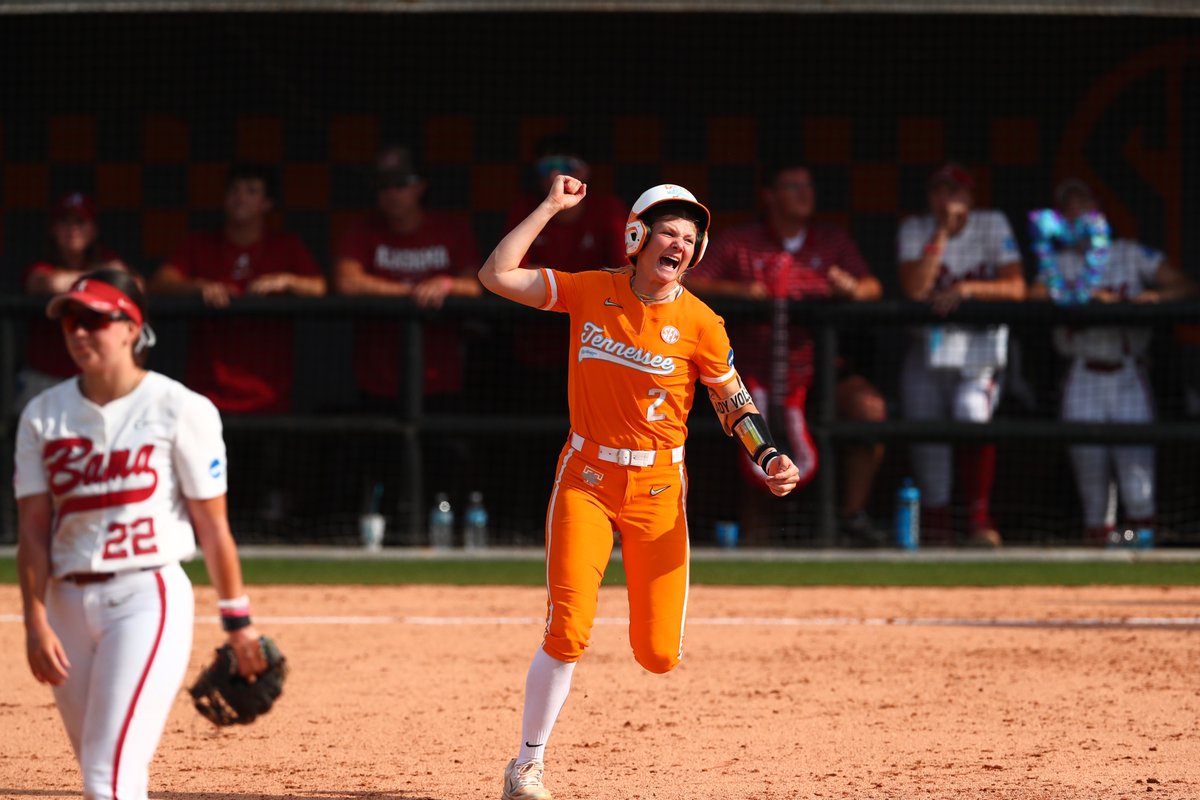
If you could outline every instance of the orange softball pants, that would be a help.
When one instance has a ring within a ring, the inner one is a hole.
[[[600,584],[612,552],[614,528],[619,531],[627,582],[630,642],[636,661],[651,673],[666,673],[680,662],[689,582],[689,547],[686,514],[687,475],[682,461],[661,463],[646,467],[622,466],[586,456],[568,443],[561,452],[546,517],[547,621],[543,649],[554,658],[568,662],[579,661],[590,642]]]

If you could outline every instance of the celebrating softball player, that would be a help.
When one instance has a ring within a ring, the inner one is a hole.
[[[568,380],[571,432],[560,456],[546,516],[547,620],[543,641],[528,671],[520,751],[505,769],[503,800],[544,800],[552,796],[543,786],[545,745],[568,695],[574,667],[588,646],[601,581],[613,547],[613,528],[620,530],[630,609],[629,636],[636,661],[652,673],[668,673],[681,659],[689,574],[689,547],[686,514],[687,476],[683,461],[686,423],[699,380],[706,388],[727,434],[736,438],[765,473],[772,493],[783,496],[796,487],[800,475],[789,457],[775,448],[768,430],[737,373],[723,320],[682,286],[682,277],[704,257],[710,212],[684,188],[666,184],[646,190],[632,208],[624,234],[632,267],[575,273],[519,267],[529,246],[554,215],[581,202],[587,187],[574,177],[558,176],[544,201],[503,239],[479,271],[481,282],[492,292],[525,305],[570,314],[571,346]]]
[[[266,666],[243,589],[239,561],[226,516],[226,459],[219,415],[210,401],[142,365],[155,337],[146,322],[143,297],[132,277],[125,272],[103,270],[86,274],[48,303],[47,316],[61,321],[66,348],[82,374],[41,393],[27,404],[18,424],[14,486],[18,507],[18,563],[30,669],[37,680],[50,685],[82,773],[85,799],[144,800],[147,796],[148,768],[182,680],[190,655],[194,610],[190,583],[178,562],[193,553],[198,538],[220,600],[222,620],[242,675],[257,674]]]

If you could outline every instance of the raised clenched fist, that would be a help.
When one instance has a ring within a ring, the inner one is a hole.
[[[586,195],[586,184],[576,178],[566,175],[558,175],[553,182],[545,202],[550,205],[555,213],[571,208],[579,204]]]

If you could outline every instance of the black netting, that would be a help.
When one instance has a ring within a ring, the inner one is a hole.
[[[172,257],[188,232],[221,226],[226,171],[235,161],[263,162],[281,178],[270,226],[297,234],[330,277],[350,226],[375,205],[373,161],[385,144],[406,144],[428,185],[424,206],[472,235],[482,259],[502,236],[522,194],[537,194],[536,145],[548,134],[567,133],[589,162],[591,194],[625,209],[645,187],[667,180],[685,185],[711,207],[716,236],[759,217],[764,165],[785,158],[808,165],[819,219],[850,233],[888,300],[900,300],[897,235],[902,218],[925,212],[927,179],[946,160],[960,161],[973,175],[976,205],[1006,215],[1026,279],[1036,283],[1039,261],[1027,220],[1030,210],[1054,206],[1054,187],[1069,176],[1089,182],[1116,238],[1193,274],[1200,251],[1200,159],[1189,145],[1200,130],[1200,29],[1193,19],[1045,16],[670,14],[277,14],[6,15],[0,29],[1,258],[6,292],[22,294],[28,265],[45,255],[49,208],[67,191],[91,194],[102,241],[147,278]],[[420,317],[421,330],[447,347],[420,351],[399,326],[356,334],[356,327],[392,314],[374,310],[273,312],[273,324],[294,327],[295,385],[282,410],[226,416],[231,462],[231,515],[243,541],[354,542],[360,513],[374,509],[388,517],[387,543],[423,543],[425,519],[437,493],[446,492],[461,521],[471,491],[483,492],[495,543],[537,544],[555,460],[566,433],[564,319],[468,300]],[[1059,419],[1071,369],[1090,386],[1076,404],[1076,420],[1141,422],[1152,415],[1091,414],[1117,369],[1131,369],[1145,385],[1155,421],[1186,426],[1200,415],[1196,330],[1179,314],[1168,323],[1126,320],[1123,349],[1070,350],[1055,319],[1013,320],[996,421],[1046,423]],[[743,542],[794,545],[832,542],[854,450],[874,446],[861,436],[838,433],[846,411],[819,417],[824,389],[818,378],[809,390],[808,425],[832,470],[786,501],[763,505],[741,479],[735,446],[721,435],[703,398],[697,404],[689,447],[693,540],[712,544],[717,521],[741,520]],[[1086,524],[1067,443],[1018,433],[998,440],[991,514],[1008,541],[1077,543]],[[882,311],[868,321],[836,322],[841,360],[828,375],[859,376],[881,393],[889,424],[905,419],[901,375],[917,324]],[[1195,443],[1184,437],[1157,445],[1153,521],[1182,541],[1196,541]],[[888,429],[885,453],[864,508],[880,527],[890,528],[897,486],[913,471],[910,435]],[[161,341],[153,366],[183,379],[198,320],[155,300]],[[354,365],[364,337],[389,341],[401,389],[396,398],[364,395]],[[447,391],[416,391],[404,365],[415,349],[427,359],[453,355],[462,374]],[[775,306],[714,302],[731,320],[771,325]],[[17,310],[9,332],[17,369],[25,363],[25,316]],[[969,501],[954,493],[949,513],[960,534],[970,520]],[[233,345],[252,351],[258,338]]]

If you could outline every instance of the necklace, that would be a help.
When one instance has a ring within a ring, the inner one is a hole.
[[[634,279],[635,275],[630,275],[630,287],[636,297],[644,303],[649,304],[672,301],[677,298],[683,289],[682,285],[677,283],[675,288],[669,296],[665,297],[656,297],[639,292],[634,285]]]
[[[1099,212],[1090,212],[1079,217],[1073,224],[1052,208],[1030,211],[1029,217],[1033,248],[1039,260],[1039,277],[1046,286],[1053,302],[1064,305],[1087,303],[1103,277],[1108,265],[1110,233],[1106,219]],[[1058,265],[1058,251],[1076,246],[1084,248],[1084,268],[1074,280],[1066,281]]]

